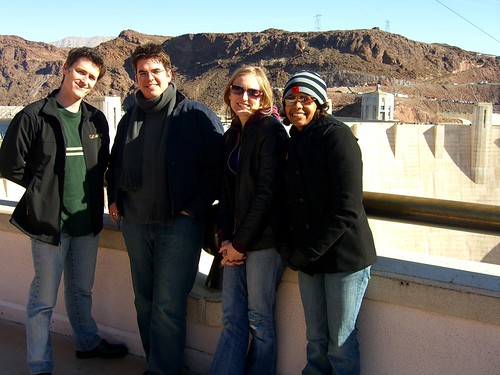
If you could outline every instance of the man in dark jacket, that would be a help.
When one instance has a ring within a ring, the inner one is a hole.
[[[172,70],[170,58],[161,45],[147,44],[136,48],[131,58],[132,67],[138,89],[135,96],[135,104],[120,121],[112,150],[109,169],[107,173],[109,210],[112,220],[123,219],[123,234],[130,260],[138,325],[147,362],[148,374],[182,374],[186,329],[187,299],[196,278],[204,230],[204,219],[218,195],[222,171],[222,126],[216,115],[201,103],[187,99],[178,90],[172,80]]]
[[[35,275],[30,289],[27,310],[27,355],[28,367],[31,374],[50,374],[54,366],[52,358],[50,339],[51,316],[56,302],[61,276],[64,271],[66,309],[73,332],[77,358],[105,357],[114,358],[126,355],[128,351],[124,345],[109,343],[98,335],[97,326],[91,314],[91,292],[93,284],[99,237],[103,224],[104,193],[103,178],[108,159],[109,149],[108,124],[103,113],[82,101],[105,72],[104,60],[97,52],[89,48],[77,48],[70,51],[63,67],[63,80],[60,88],[54,91],[46,98],[30,104],[15,116],[8,128],[0,150],[0,171],[3,176],[27,189],[13,212],[11,223],[31,238]]]

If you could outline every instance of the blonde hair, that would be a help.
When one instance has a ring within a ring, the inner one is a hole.
[[[237,117],[233,110],[231,108],[229,99],[230,93],[230,87],[237,78],[244,75],[252,75],[256,77],[260,87],[259,89],[263,94],[260,99],[261,107],[264,113],[268,115],[272,114],[272,108],[274,104],[274,96],[272,88],[265,71],[263,68],[256,66],[243,66],[235,71],[226,85],[223,92],[223,98],[231,119]]]

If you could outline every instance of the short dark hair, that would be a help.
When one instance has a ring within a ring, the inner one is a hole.
[[[151,43],[146,43],[146,44],[138,46],[134,51],[131,57],[131,63],[134,73],[137,73],[137,64],[140,59],[149,58],[156,60],[161,63],[166,70],[172,70],[170,57],[163,48],[162,45]]]
[[[78,59],[83,58],[89,59],[94,64],[99,67],[99,75],[97,80],[101,79],[106,73],[106,66],[104,60],[102,56],[95,48],[85,47],[77,47],[79,48],[74,48],[69,51],[65,64],[68,68],[72,66]]]

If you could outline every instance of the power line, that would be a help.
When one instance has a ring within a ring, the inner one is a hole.
[[[473,26],[485,34],[490,37],[497,42],[500,43],[500,40],[499,40],[484,30],[467,19],[463,16],[458,13],[440,1],[438,0],[434,0],[455,14]]]

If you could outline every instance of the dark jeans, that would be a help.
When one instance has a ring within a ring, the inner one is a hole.
[[[203,236],[203,225],[201,221],[179,214],[167,225],[136,223],[124,220],[123,225],[123,234],[130,260],[138,325],[147,360],[148,374],[181,374],[182,370],[186,333],[187,300],[196,278]]]

